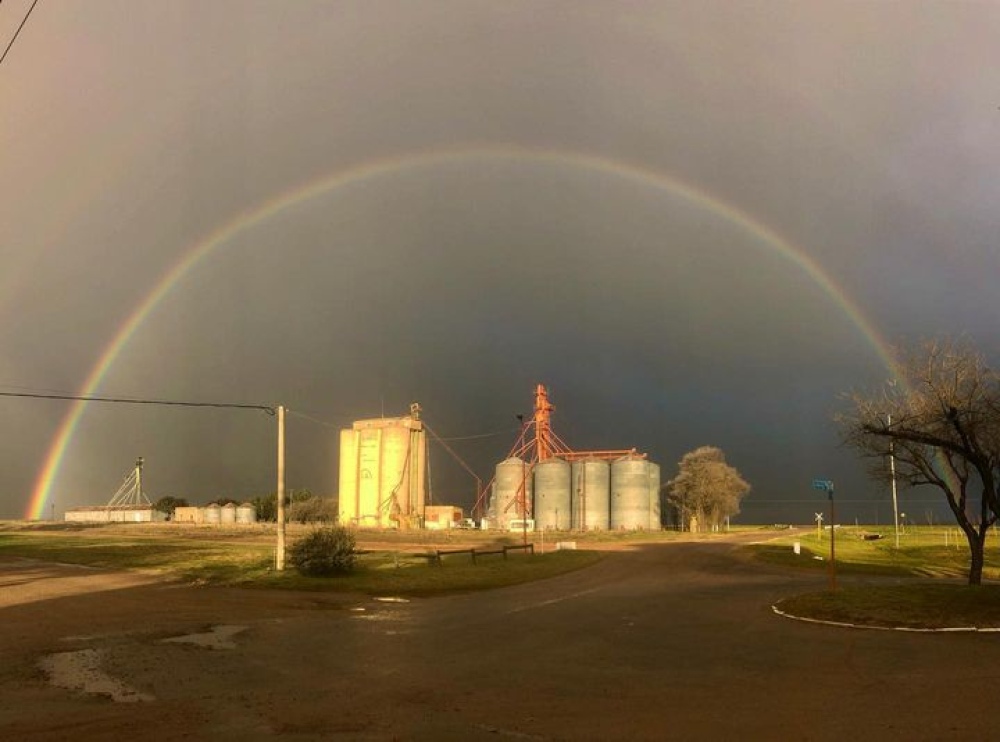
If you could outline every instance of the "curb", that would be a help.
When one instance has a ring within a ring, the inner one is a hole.
[[[783,611],[773,604],[771,608],[776,615],[789,619],[808,623],[853,629],[866,630],[891,631],[913,633],[1000,633],[1000,627],[960,627],[926,628],[901,627],[866,625],[818,619],[798,616]]]

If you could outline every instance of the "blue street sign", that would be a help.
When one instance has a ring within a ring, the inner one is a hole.
[[[812,486],[814,489],[821,490],[828,492],[832,492],[834,487],[832,480],[825,480],[817,479],[812,481]]]

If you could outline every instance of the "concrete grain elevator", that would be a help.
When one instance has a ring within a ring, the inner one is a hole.
[[[425,428],[420,418],[420,406],[412,404],[409,416],[355,421],[350,429],[340,430],[339,515],[341,524],[363,527],[421,528],[426,496],[426,477],[427,457]]]

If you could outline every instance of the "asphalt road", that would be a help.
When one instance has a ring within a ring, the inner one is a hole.
[[[896,739],[991,739],[1000,735],[991,707],[1000,670],[1000,635],[929,635],[856,630],[803,624],[775,616],[769,606],[780,597],[823,586],[823,576],[791,574],[746,560],[729,542],[660,544],[613,555],[594,567],[546,581],[493,591],[403,603],[353,597],[165,585],[140,578],[23,562],[0,562],[0,739],[162,739],[539,740],[740,739],[757,740]],[[125,703],[51,686],[37,663],[49,654],[92,649],[103,671],[152,700]],[[238,626],[230,649],[161,641],[181,634],[203,632],[216,625]]]

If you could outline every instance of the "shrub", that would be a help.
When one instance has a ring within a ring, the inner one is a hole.
[[[301,574],[309,576],[327,576],[345,574],[353,570],[356,559],[356,541],[353,533],[342,526],[331,526],[317,529],[295,543],[289,550],[289,561]]]

